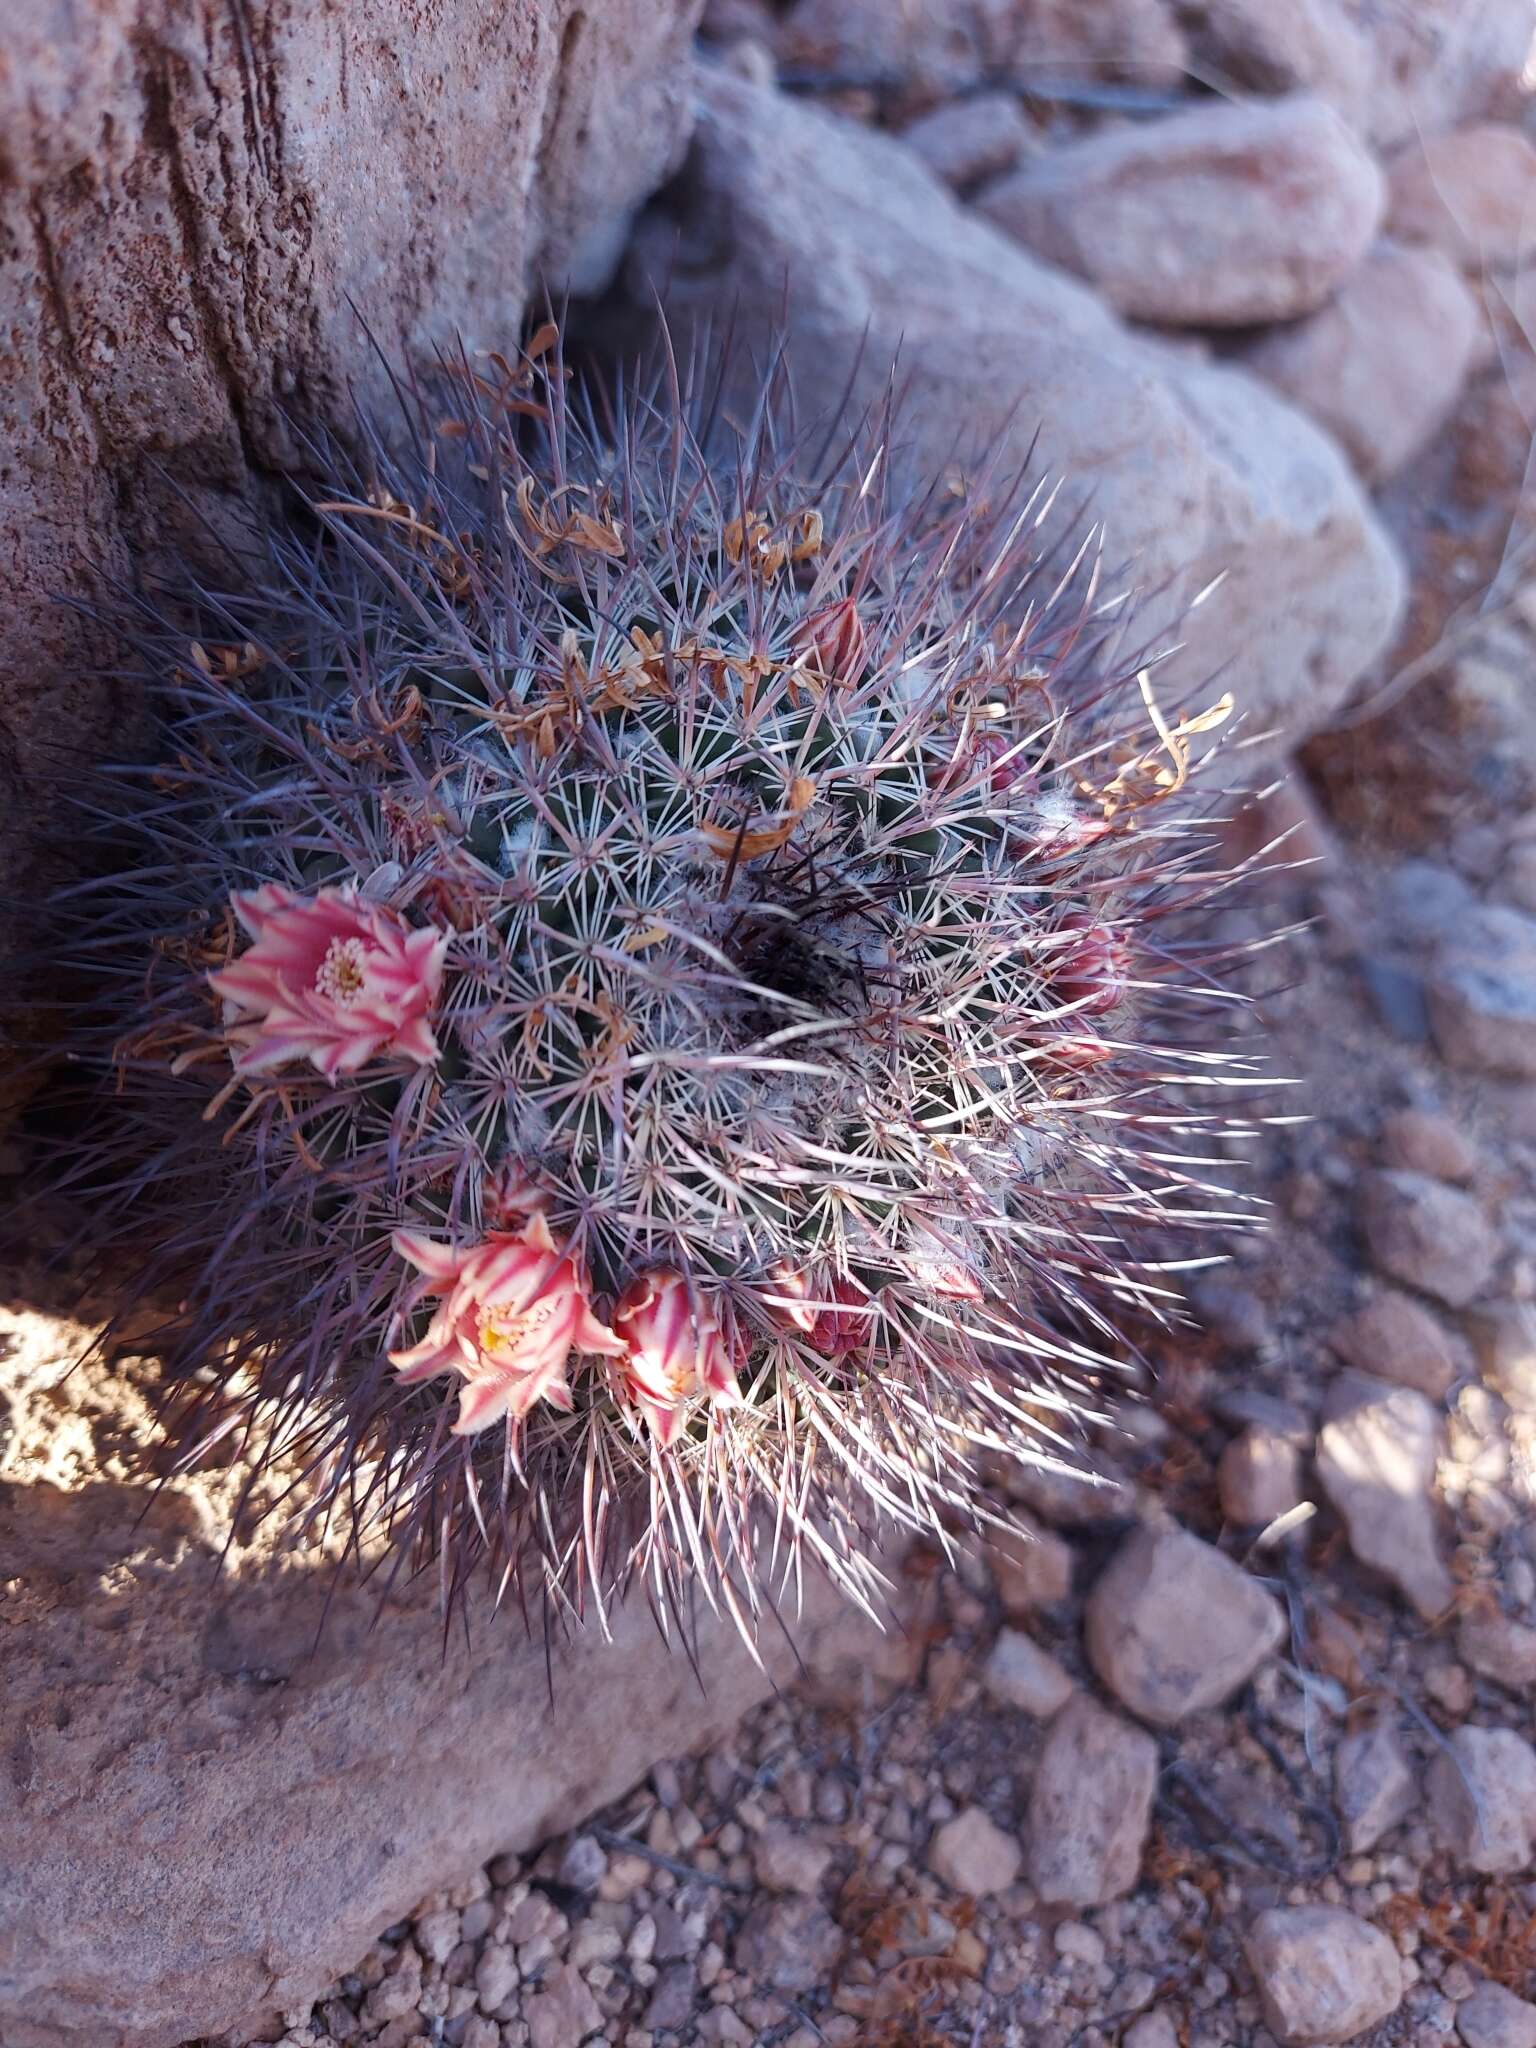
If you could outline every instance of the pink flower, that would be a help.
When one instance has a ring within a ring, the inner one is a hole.
[[[311,896],[301,896],[276,883],[232,897],[232,907],[253,942],[230,966],[209,976],[210,985],[223,1001],[236,1072],[259,1073],[305,1058],[327,1078],[353,1072],[375,1057],[390,1054],[428,1065],[438,1058],[438,1047],[429,1020],[440,991],[448,933],[433,927],[413,928],[387,909],[359,900],[352,885],[322,888]]]
[[[659,1446],[669,1445],[693,1400],[704,1397],[730,1406],[741,1400],[737,1383],[744,1347],[722,1328],[720,1306],[700,1297],[680,1273],[665,1269],[637,1275],[626,1287],[614,1313],[614,1327],[626,1344],[627,1356],[623,1369],[628,1391],[642,1411]]]
[[[564,1374],[571,1350],[621,1356],[627,1346],[593,1314],[585,1286],[572,1257],[557,1250],[543,1214],[533,1214],[517,1232],[495,1232],[463,1251],[408,1230],[394,1233],[393,1248],[426,1276],[415,1297],[431,1292],[443,1297],[420,1344],[388,1354],[402,1381],[413,1385],[452,1370],[464,1378],[454,1434],[469,1435],[504,1417],[521,1419],[540,1398],[568,1412],[573,1402]]]

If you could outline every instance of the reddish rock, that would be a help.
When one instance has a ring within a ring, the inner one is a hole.
[[[1336,436],[1363,478],[1372,485],[1395,473],[1425,446],[1451,414],[1466,379],[1479,332],[1479,308],[1470,291],[1448,259],[1433,249],[1413,249],[1382,241],[1328,304],[1304,320],[1274,330],[1244,351],[1240,360]]]
[[[1517,127],[1499,123],[1484,123],[1425,138],[1402,151],[1388,166],[1388,230],[1405,242],[1429,244],[1466,269],[1514,268],[1529,257],[1536,234],[1536,145]]]
[[[1374,1377],[1415,1389],[1435,1402],[1443,1401],[1455,1382],[1472,1372],[1472,1353],[1463,1339],[1446,1328],[1429,1308],[1396,1289],[1383,1288],[1355,1313],[1329,1331],[1328,1343],[1345,1362]]]
[[[1384,188],[1374,160],[1333,110],[1312,96],[1300,95],[1271,103],[1229,104],[1213,100],[1155,122],[1098,132],[1051,150],[985,192],[977,204],[986,217],[1033,252],[1087,279],[1117,310],[1170,326],[1242,326],[1311,313],[1329,298],[1365,257],[1381,220]]]

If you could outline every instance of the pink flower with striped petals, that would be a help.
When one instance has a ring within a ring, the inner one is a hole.
[[[439,995],[449,933],[430,926],[414,929],[386,908],[360,901],[353,886],[323,887],[310,897],[272,883],[231,897],[233,910],[253,942],[231,965],[210,975],[210,986],[224,1000],[226,1028],[237,1073],[261,1073],[304,1058],[329,1079],[353,1072],[372,1059],[390,1055],[429,1065],[439,1057],[430,1017]]]
[[[665,1269],[639,1275],[627,1285],[614,1313],[614,1327],[625,1343],[626,1357],[622,1371],[627,1392],[642,1411],[657,1443],[664,1448],[671,1442],[693,1401],[703,1397],[730,1406],[741,1402],[737,1379],[745,1348],[722,1327],[722,1307],[698,1296],[681,1274]]]
[[[623,1356],[627,1346],[593,1314],[584,1280],[569,1253],[557,1250],[544,1215],[535,1212],[517,1232],[495,1232],[464,1250],[409,1230],[394,1233],[393,1248],[425,1276],[414,1298],[435,1293],[443,1297],[420,1344],[388,1354],[402,1381],[414,1385],[449,1371],[464,1379],[453,1434],[470,1435],[505,1417],[520,1421],[540,1398],[568,1413],[574,1403],[565,1375],[571,1352]]]

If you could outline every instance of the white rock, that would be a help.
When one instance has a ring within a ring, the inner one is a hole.
[[[1430,1816],[1437,1838],[1463,1869],[1496,1876],[1524,1871],[1531,1861],[1533,1830],[1536,1826],[1536,1750],[1514,1730],[1468,1725],[1456,1729],[1431,1765],[1428,1781]]]
[[[1383,6],[1379,0],[1342,0],[1344,14],[1363,31],[1372,49],[1372,82],[1362,113],[1372,140],[1383,146],[1404,143],[1421,135],[1431,135],[1522,102],[1521,80],[1532,42],[1531,0],[1413,0],[1411,7]]]
[[[1417,1774],[1394,1725],[1386,1719],[1365,1728],[1344,1734],[1337,1747],[1334,1760],[1336,1802],[1344,1827],[1346,1847],[1355,1856],[1373,1849],[1413,1809],[1418,1792]]]
[[[901,140],[921,157],[931,171],[953,189],[963,189],[1010,170],[1036,142],[1036,136],[1012,93],[991,91],[947,103],[926,114],[901,131]]]
[[[1091,1591],[1085,1614],[1085,1645],[1095,1669],[1116,1697],[1145,1719],[1167,1726],[1225,1699],[1244,1683],[1279,1643],[1285,1630],[1282,1613],[1274,1598],[1222,1553],[1173,1525],[1141,1528],[1128,1537]]]
[[[1001,1631],[982,1671],[983,1684],[990,1695],[1003,1705],[1014,1707],[1041,1720],[1058,1711],[1074,1690],[1072,1677],[1057,1660],[1021,1631],[1006,1628]]]
[[[1527,1300],[1501,1300],[1484,1305],[1467,1317],[1467,1327],[1483,1377],[1510,1407],[1524,1414],[1536,1412],[1536,1305]]]
[[[1362,1186],[1362,1220],[1372,1260],[1380,1271],[1455,1308],[1465,1307],[1484,1291],[1497,1259],[1497,1238],[1482,1207],[1471,1195],[1418,1173],[1380,1169],[1365,1176]]]
[[[1498,1612],[1481,1615],[1467,1612],[1459,1625],[1457,1647],[1462,1661],[1487,1678],[1521,1692],[1536,1686],[1536,1628]]]
[[[1536,227],[1536,145],[1518,128],[1504,123],[1482,123],[1418,140],[1393,159],[1388,168],[1388,229],[1402,240],[1429,244],[1466,269],[1513,268],[1530,256]]]
[[[1330,103],[1356,127],[1366,110],[1374,68],[1374,54],[1365,33],[1346,18],[1334,0],[1232,0],[1197,0],[1183,10],[1193,55],[1202,75],[1264,93],[1308,90]]]
[[[1330,302],[1305,319],[1273,330],[1241,353],[1240,360],[1330,431],[1346,450],[1359,474],[1374,486],[1396,473],[1424,448],[1449,417],[1462,390],[1476,348],[1481,319],[1478,303],[1450,261],[1439,252],[1381,241]]]
[[[1172,2015],[1165,2009],[1157,2008],[1136,2018],[1123,2034],[1123,2048],[1179,2048],[1180,2038],[1178,2027]]]
[[[759,1884],[768,1891],[813,1896],[817,1893],[831,1863],[833,1852],[831,1846],[792,1826],[778,1825],[764,1830],[757,1838],[753,1852],[753,1868]]]
[[[1047,1730],[1031,1791],[1027,1828],[1030,1879],[1044,1903],[1081,1906],[1104,1903],[1134,1887],[1150,1823],[1158,1769],[1156,1744],[1148,1734],[1078,1693],[1060,1711]]]
[[[1256,1979],[1267,2025],[1280,2042],[1287,2044],[1343,2043],[1395,2013],[1404,1995],[1401,1968],[1395,1946],[1383,1932],[1342,1908],[1315,1905],[1273,1908],[1258,1915],[1246,1939],[1247,1954]]]
[[[1441,1054],[1452,1066],[1527,1079],[1536,1078],[1536,916],[1507,905],[1486,905],[1450,930],[1427,982],[1430,1019]]]
[[[955,1890],[978,1898],[1005,1890],[1017,1879],[1023,1856],[1017,1840],[1002,1831],[981,1808],[972,1805],[938,1828],[928,1848],[928,1865],[943,1882]]]
[[[1440,1553],[1433,1488],[1441,1434],[1441,1419],[1426,1397],[1415,1392],[1352,1373],[1343,1375],[1330,1391],[1325,1419],[1317,1438],[1316,1465],[1319,1482],[1343,1521],[1352,1551],[1362,1562],[1387,1577],[1425,1619],[1437,1619],[1451,1603],[1455,1589]]]
[[[1456,2028],[1467,2048],[1536,2048],[1536,2007],[1498,1984],[1484,1983],[1457,2006]]]
[[[1411,1296],[1391,1288],[1381,1288],[1357,1312],[1329,1331],[1328,1344],[1346,1363],[1375,1378],[1410,1387],[1436,1402],[1443,1401],[1456,1381],[1471,1374],[1472,1352],[1461,1338],[1446,1329],[1433,1312]]]
[[[604,2014],[580,1973],[567,1963],[556,1963],[543,1974],[537,1991],[527,1999],[524,2012],[531,2048],[573,2048],[604,2028]]]
[[[895,356],[909,397],[899,431],[904,473],[928,474],[989,455],[1006,468],[1038,431],[1037,471],[1091,482],[1094,516],[1105,520],[1111,561],[1135,561],[1134,582],[1146,595],[1138,636],[1174,628],[1185,649],[1168,671],[1202,683],[1227,666],[1240,673],[1248,731],[1293,735],[1319,726],[1394,630],[1403,585],[1394,554],[1329,440],[1243,373],[1184,361],[1127,332],[1095,298],[966,214],[900,143],[735,80],[705,73],[689,170],[639,226],[626,269],[637,321],[654,288],[663,290],[681,342],[694,322],[722,329],[733,310],[743,331],[769,331],[790,303],[799,344],[794,372],[802,418],[835,405],[851,379],[853,404],[878,404]],[[1186,600],[1224,571],[1221,590],[1191,614]],[[1171,576],[1185,595],[1160,594]]]
[[[1310,313],[1323,304],[1364,258],[1380,224],[1385,193],[1377,164],[1335,112],[1313,96],[1299,95],[1268,103],[1204,102],[1155,122],[1099,131],[1040,156],[980,196],[981,213],[1035,253],[1089,280],[1120,312],[1168,326],[1243,326]]]

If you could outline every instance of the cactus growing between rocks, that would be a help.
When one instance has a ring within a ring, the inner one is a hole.
[[[220,1438],[301,1458],[308,1512],[440,1564],[451,1595],[477,1570],[575,1610],[638,1578],[667,1609],[691,1581],[750,1627],[807,1552],[868,1598],[874,1522],[938,1529],[967,1499],[975,1449],[1053,1452],[1115,1347],[1118,1316],[1158,1307],[1160,1228],[1206,1199],[1194,1083],[1222,1081],[1227,1055],[1202,1048],[1197,1018],[1222,1002],[1180,920],[1224,878],[1183,804],[1194,720],[1167,715],[1086,546],[1064,556],[1044,490],[894,489],[884,421],[792,435],[771,385],[748,424],[732,427],[710,377],[668,369],[608,407],[579,397],[547,332],[516,362],[450,366],[394,445],[320,454],[331,479],[238,597],[199,592],[202,639],[145,607],[136,640],[165,717],[166,759],[113,772],[93,811],[114,863],[68,901],[83,1071],[108,1078],[76,1176],[92,1189],[92,1236],[138,1255],[141,1292],[170,1306],[155,1339],[184,1390],[176,1425],[190,1458]]]

